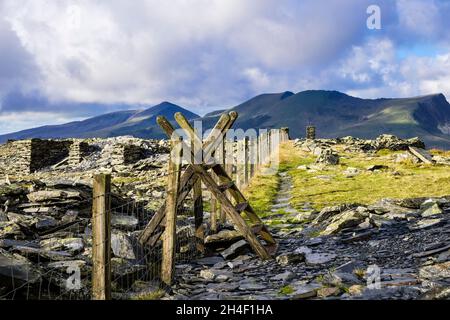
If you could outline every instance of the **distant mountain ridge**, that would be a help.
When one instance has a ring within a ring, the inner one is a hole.
[[[0,143],[10,139],[21,139],[35,137],[45,138],[88,137],[106,137],[122,135],[131,135],[142,138],[165,138],[164,134],[156,123],[156,117],[161,114],[172,121],[174,112],[181,112],[190,120],[198,119],[203,121],[203,129],[211,128],[222,113],[233,110],[238,112],[239,116],[234,126],[244,129],[272,128],[289,127],[292,138],[305,137],[305,127],[310,124],[316,126],[318,137],[332,138],[350,135],[362,138],[374,138],[381,134],[393,134],[403,138],[418,136],[426,143],[427,147],[450,149],[450,105],[443,94],[433,94],[419,97],[387,99],[361,99],[337,91],[309,90],[297,93],[285,92],[259,95],[230,109],[211,112],[202,117],[170,102],[165,102],[145,110],[135,110],[114,112],[84,120],[61,125],[40,127],[0,136]]]
[[[177,112],[181,112],[189,119],[199,118],[200,116],[177,105],[167,102],[162,103],[144,110],[130,110],[113,112],[80,121],[76,121],[59,125],[51,125],[34,128],[4,135],[0,135],[0,142],[4,142],[9,139],[48,138],[80,138],[97,137],[102,138],[126,135],[131,135],[142,138],[165,138],[165,135],[156,123],[156,116],[161,115],[173,120],[173,114]]]
[[[418,136],[425,141],[428,148],[432,147],[450,149],[450,105],[443,94],[435,94],[410,98],[382,99],[363,99],[355,97],[336,91],[308,90],[295,94],[288,91],[280,93],[259,95],[231,109],[240,113],[235,126],[245,129],[254,128],[272,128],[289,127],[291,136],[295,138],[305,136],[305,126],[314,125],[317,129],[317,137],[332,138],[350,135],[362,138],[372,139],[384,133],[397,135],[402,138]],[[215,122],[220,114],[217,114],[204,119],[204,127],[209,127]]]

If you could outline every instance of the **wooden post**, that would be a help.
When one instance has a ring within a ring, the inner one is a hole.
[[[224,136],[218,150],[219,151],[218,158],[218,162],[221,166],[225,168],[226,160],[226,141],[225,136]],[[223,207],[221,205],[218,213],[220,218],[221,219],[219,219],[221,223],[225,223],[226,219],[226,213]]]
[[[257,140],[258,144],[257,153],[257,165],[258,171],[261,167],[262,159],[262,154],[261,149],[262,151],[262,145],[261,140],[262,142],[262,137],[261,132]]]
[[[244,137],[243,142],[242,152],[243,152],[242,156],[243,156],[242,162],[243,168],[243,184],[246,188],[249,182],[249,139],[248,137]]]
[[[197,249],[200,253],[204,251],[204,241],[203,218],[203,207],[202,190],[202,186],[201,179],[197,179],[193,186],[193,205],[194,217],[195,233],[197,240]],[[195,145],[196,138],[195,140],[194,137],[191,137],[191,149],[195,152],[191,153],[191,157],[192,163],[195,163],[195,159],[194,155],[197,155],[202,146]]]
[[[261,165],[264,166],[267,164],[267,132],[264,132],[261,137]]]
[[[94,176],[93,187],[93,205],[92,228],[93,232],[92,245],[92,259],[93,263],[92,276],[92,298],[95,300],[111,300],[111,225],[110,199],[111,181],[111,175],[107,174],[99,174]]]
[[[225,140],[225,164],[224,168],[230,177],[232,177],[233,173],[233,149],[234,149],[232,140]]]
[[[282,134],[282,138],[281,140],[282,142],[289,141],[290,137],[289,136],[289,128],[287,127],[282,127],[281,130]]]
[[[236,183],[239,189],[241,189],[243,185],[243,177],[242,172],[243,174],[242,166],[243,152],[242,147],[243,149],[243,140],[237,140],[236,159]]]
[[[254,177],[257,159],[257,139],[255,138],[253,138],[249,140],[249,175],[250,179]]]
[[[175,263],[176,235],[177,202],[180,182],[181,161],[182,153],[182,146],[181,139],[174,139],[170,141],[172,148],[169,161],[168,180],[166,206],[166,223],[163,238],[162,254],[161,279],[166,285],[171,285],[173,279],[173,275]]]

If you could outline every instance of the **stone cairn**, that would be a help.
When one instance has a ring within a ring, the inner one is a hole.
[[[312,126],[307,126],[306,129],[306,139],[315,140],[316,138],[316,127]]]

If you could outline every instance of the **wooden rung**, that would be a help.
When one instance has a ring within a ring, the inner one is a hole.
[[[249,205],[249,203],[247,202],[243,202],[238,204],[235,206],[236,211],[240,213],[244,211]]]
[[[232,181],[230,181],[226,183],[218,186],[219,190],[222,192],[223,192],[233,187],[234,186],[234,182]]]

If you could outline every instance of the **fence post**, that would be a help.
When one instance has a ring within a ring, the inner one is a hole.
[[[258,137],[258,151],[257,149],[258,155],[258,159],[257,163],[258,165],[258,171],[261,167],[262,163],[262,134],[260,131],[260,135]]]
[[[273,149],[272,142],[272,129],[269,129],[268,132],[268,163],[269,167],[271,164],[271,160],[272,150],[273,152],[272,147]]]
[[[243,168],[242,164],[243,160],[243,149],[242,151],[243,144],[242,140],[237,140],[236,144],[236,183],[238,188],[241,189],[243,185]]]
[[[285,127],[281,128],[281,131],[283,135],[282,140],[283,142],[288,141],[289,141],[290,137],[289,136],[289,129],[288,127]]]
[[[202,227],[203,223],[203,209],[202,186],[202,182],[199,178],[193,186],[193,207],[194,215],[195,233],[197,241],[197,249],[200,253],[204,251],[204,231]],[[194,137],[191,137],[191,147],[195,155],[202,149],[194,144],[194,140],[195,141]],[[196,160],[193,154],[191,157],[193,164]],[[194,132],[197,134],[197,131]]]
[[[231,178],[233,175],[233,149],[234,149],[232,140],[227,140],[226,138],[225,143],[225,170]]]
[[[181,140],[177,139],[175,140],[171,140],[171,146],[172,148],[169,160],[168,180],[166,206],[166,223],[163,237],[161,275],[161,279],[166,285],[171,285],[173,278],[173,274],[175,262],[176,227],[177,205],[178,192],[180,181],[181,162],[182,152],[182,145]]]
[[[222,141],[219,147],[219,155],[218,159],[220,165],[221,164],[226,171],[226,140],[225,135],[222,139]],[[225,223],[226,219],[226,213],[223,207],[224,206],[220,206],[220,211],[218,212],[220,219],[219,219],[221,223]]]
[[[243,165],[243,186],[246,188],[249,182],[249,137],[245,136],[243,139],[243,150],[242,148],[243,155],[242,153],[243,159],[242,158]]]
[[[257,139],[255,138],[253,138],[249,140],[249,175],[250,179],[254,177],[257,159]]]
[[[92,275],[92,298],[95,300],[111,300],[111,215],[110,202],[111,174],[98,174],[94,176],[93,187],[93,205],[92,228],[93,232],[92,255],[93,266]]]

